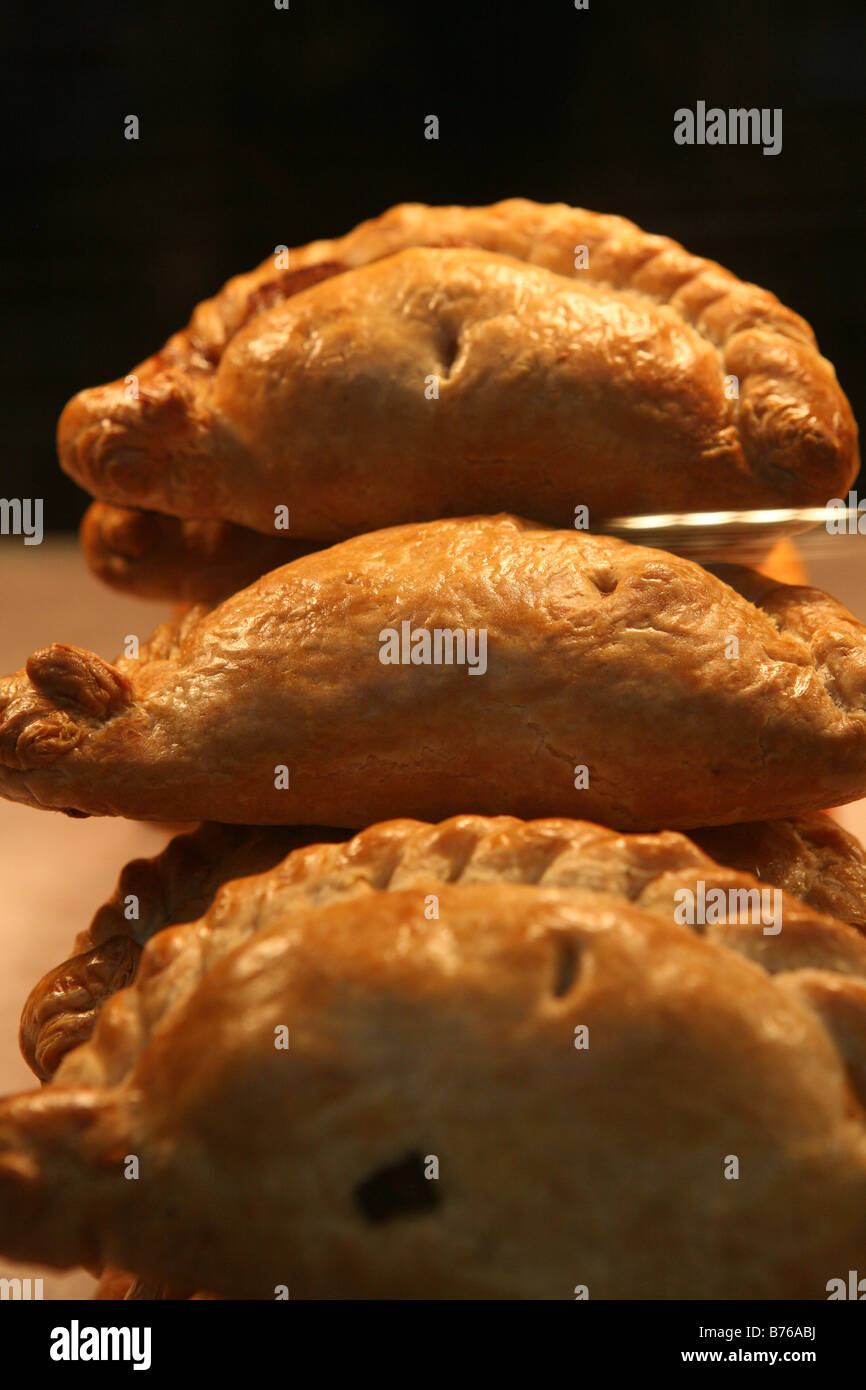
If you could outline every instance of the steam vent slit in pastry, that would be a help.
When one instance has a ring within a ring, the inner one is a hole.
[[[831,365],[819,354],[810,326],[769,293],[621,218],[515,199],[484,208],[398,206],[341,238],[291,250],[288,270],[277,270],[272,260],[224,285],[160,351],[135,368],[139,394],[130,400],[124,378],[73,397],[59,421],[58,446],[63,469],[102,502],[193,520],[232,523],[274,536],[275,508],[290,508],[292,538],[324,543],[393,524],[506,509],[555,526],[573,527],[575,504],[587,505],[593,523],[624,510],[655,512],[728,508],[817,505],[844,494],[858,470],[856,426]],[[114,564],[114,579],[133,578],[130,565]]]
[[[359,826],[400,815],[436,820],[455,813],[577,816],[626,830],[682,828],[799,814],[854,799],[866,792],[866,629],[832,599],[813,589],[791,588],[749,571],[724,568],[727,583],[688,560],[586,533],[555,531],[511,517],[478,517],[399,527],[358,537],[271,572],[210,611],[200,606],[159,630],[136,658],[110,664],[81,649],[57,644],[32,655],[24,669],[0,682],[0,792],[10,799],[48,808],[143,818]],[[737,659],[728,658],[730,637],[737,638]]]

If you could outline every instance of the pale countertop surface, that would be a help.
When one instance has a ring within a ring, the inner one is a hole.
[[[37,1083],[19,1055],[17,1037],[20,1011],[29,992],[42,975],[68,957],[74,940],[113,889],[122,866],[132,858],[157,854],[173,833],[168,827],[111,819],[77,820],[0,801],[0,1094],[32,1089]],[[143,640],[168,614],[168,605],[122,597],[105,588],[88,574],[74,539],[47,538],[39,547],[24,547],[19,538],[0,539],[0,674],[19,669],[33,650],[58,640],[90,648],[110,660],[121,650],[126,636],[133,633]],[[0,1277],[42,1276],[45,1299],[88,1298],[95,1283],[83,1270],[67,1274],[12,1264],[0,1257]],[[813,582],[832,589],[864,619],[866,598],[860,575],[843,566],[837,584],[813,571]],[[836,813],[842,823],[866,839],[866,801]]]

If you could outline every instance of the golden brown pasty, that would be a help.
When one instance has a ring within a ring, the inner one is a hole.
[[[188,326],[126,378],[76,395],[62,413],[58,437],[61,465],[100,500],[192,519],[233,522],[271,535],[287,508],[293,537],[326,541],[400,522],[507,509],[558,526],[573,526],[576,506],[587,505],[591,524],[618,512],[819,504],[844,493],[858,471],[856,427],[848,404],[807,323],[766,292],[626,221],[566,207],[511,200],[486,208],[401,206],[339,238],[293,250],[286,270],[276,270],[273,258],[199,306]]]
[[[724,570],[742,593],[688,560],[584,533],[550,530],[518,519],[481,517],[394,528],[354,539],[277,569],[207,614],[200,608],[161,628],[138,655],[109,664],[91,653],[59,643],[31,656],[24,670],[0,682],[0,792],[14,800],[57,809],[155,819],[362,826],[397,815],[433,820],[471,808],[479,814],[568,815],[628,829],[680,828],[802,813],[855,798],[866,792],[866,628],[818,590],[783,587],[747,570]]]
[[[93,502],[81,522],[79,537],[88,565],[101,580],[115,589],[148,598],[165,598],[194,603],[218,600],[248,585],[263,574],[322,546],[294,540],[263,536],[260,532],[223,522],[185,521],[163,514]],[[761,557],[720,554],[715,558],[751,566],[780,583],[804,585],[809,581],[806,567],[792,540],[783,538]]]
[[[689,835],[718,862],[755,875],[763,881],[781,887],[818,910],[866,931],[866,851],[857,839],[828,816],[815,814],[792,820],[775,820],[693,830]]]
[[[310,544],[276,535],[269,536],[225,522],[184,520],[167,515],[95,502],[88,508],[80,527],[80,542],[90,569],[112,588],[148,598],[167,598],[192,603],[217,600],[246,586],[267,571],[288,563],[315,548]]]
[[[185,521],[162,514],[93,502],[86,512],[78,534],[88,565],[100,579],[114,589],[148,598],[164,598],[193,603],[218,600],[253,582],[257,577],[322,546],[300,541],[263,536],[260,532],[223,522]],[[781,583],[805,585],[809,580],[805,565],[793,542],[786,537],[764,553],[746,557],[726,551],[715,558],[749,566]]]
[[[137,859],[124,866],[111,899],[98,910],[86,931],[76,937],[71,958],[44,976],[31,993],[21,1016],[20,1045],[26,1061],[42,1080],[53,1073],[65,1053],[89,1037],[104,1001],[134,979],[142,946],[162,928],[198,920],[210,906],[218,889],[229,881],[257,875],[281,862],[293,850],[314,841],[322,851],[325,843],[349,838],[350,831],[329,828],[223,825],[211,823],[174,837],[160,854],[150,859]]]
[[[634,902],[619,894],[490,880],[393,887],[303,904],[267,919],[222,953],[216,936],[188,925],[163,930],[145,946],[136,982],[106,1004],[92,1040],[69,1054],[51,1086],[0,1103],[0,1247],[6,1255],[58,1265],[112,1264],[179,1295],[203,1288],[233,1297],[273,1298],[281,1286],[294,1298],[572,1298],[581,1286],[593,1298],[818,1298],[866,1254],[866,944],[854,930],[785,899],[783,930],[767,936],[758,923],[693,929],[670,918],[675,872],[653,880]]]
[[[513,881],[618,892],[632,899],[663,873],[691,869],[707,877],[720,872],[717,866],[682,834],[626,835],[584,822],[550,819],[523,823],[511,817],[486,818],[464,814],[434,826],[411,820],[394,820],[368,828],[344,844],[336,843],[349,832],[320,833],[291,828],[206,825],[172,840],[162,853],[150,860],[136,860],[124,868],[111,899],[99,909],[89,927],[76,938],[72,957],[46,975],[33,989],[22,1013],[20,1040],[23,1057],[42,1080],[52,1075],[66,1053],[90,1036],[104,1002],[134,978],[142,946],[164,927],[202,919],[194,930],[215,937],[208,953],[225,952],[267,921],[307,903],[329,901],[336,897],[424,884]]]
[[[123,870],[113,895],[75,941],[73,956],[44,977],[31,992],[22,1014],[20,1038],[23,1057],[42,1080],[54,1074],[66,1054],[90,1037],[104,1003],[134,979],[143,946],[162,929],[187,922],[199,937],[208,937],[207,952],[211,964],[271,921],[310,903],[321,904],[338,898],[406,888],[436,892],[441,883],[497,883],[503,881],[612,893],[676,918],[678,889],[695,892],[698,878],[709,889],[751,892],[774,884],[722,866],[678,832],[628,836],[591,823],[560,819],[522,822],[514,818],[461,815],[436,825],[400,819],[372,826],[347,841],[347,831],[318,832],[288,828],[205,826],[175,839],[154,860],[136,860]],[[799,950],[802,931],[811,932],[816,913],[802,904],[769,895],[763,900],[767,926],[784,919],[789,950]],[[836,969],[853,948],[855,965],[866,964],[866,946],[852,947],[850,934],[826,923],[820,944]],[[750,933],[751,949],[760,949],[761,941]]]

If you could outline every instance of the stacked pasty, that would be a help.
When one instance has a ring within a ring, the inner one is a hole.
[[[688,560],[603,537],[549,529],[508,517],[479,517],[396,528],[359,537],[274,570],[210,612],[194,609],[113,667],[91,653],[59,643],[30,656],[26,669],[0,683],[0,791],[15,800],[79,812],[161,819],[362,826],[392,814],[436,819],[472,806],[481,814],[578,815],[622,829],[677,828],[807,812],[866,794],[866,628],[824,593],[778,585],[749,571],[725,569],[729,584]]]
[[[374,826],[349,839],[339,831],[209,825],[174,839],[155,859],[134,861],[123,870],[113,895],[75,941],[73,955],[38,982],[22,1014],[21,1050],[41,1080],[53,1075],[65,1056],[91,1035],[104,1004],[136,977],[143,947],[167,927],[182,926],[204,943],[211,964],[272,922],[307,905],[407,888],[436,896],[442,883],[476,884],[510,882],[615,895],[682,922],[689,914],[679,910],[682,894],[710,893],[750,894],[745,931],[725,919],[706,928],[711,939],[737,942],[737,949],[764,961],[764,935],[779,936],[784,915],[784,952],[798,951],[817,918],[831,914],[840,921],[824,920],[820,940],[808,947],[812,961],[819,944],[836,969],[850,958],[858,970],[864,947],[843,923],[849,920],[866,935],[866,856],[858,844],[824,817],[694,832],[697,842],[731,835],[731,845],[720,844],[714,861],[683,834],[624,835],[587,822],[550,819],[525,823],[509,817],[458,816],[435,826],[404,819]],[[755,844],[755,875],[722,866],[737,858],[738,842]],[[814,857],[790,852],[793,845],[824,846],[822,875],[816,873]]]
[[[485,208],[399,206],[343,237],[276,254],[251,273],[234,278],[155,354],[116,382],[78,394],[61,416],[57,440],[63,468],[104,503],[155,510],[173,517],[233,523],[275,537],[328,542],[399,523],[505,510],[559,527],[573,527],[576,507],[588,507],[590,526],[619,513],[817,505],[844,494],[858,472],[857,434],[850,408],[807,323],[765,291],[619,217],[513,199]],[[160,547],[163,531],[141,531],[137,552],[115,566],[115,581],[154,591],[148,550]],[[84,544],[101,569],[113,544],[98,539],[103,521],[90,521]],[[219,544],[253,558],[260,542],[229,529],[219,532]],[[184,557],[191,542],[179,531],[178,555]]]
[[[0,1106],[0,1201],[9,1253],[66,1262],[111,1262],[187,1294],[201,1287],[233,1297],[272,1297],[282,1284],[296,1297],[571,1297],[579,1284],[594,1297],[820,1297],[836,1268],[848,1268],[866,1237],[866,941],[855,931],[784,899],[782,932],[766,935],[760,923],[698,933],[672,919],[671,905],[703,857],[673,836],[629,841],[556,822],[535,827],[464,819],[448,826],[378,826],[351,846],[299,852],[276,874],[223,889],[207,919],[161,931],[146,945],[135,984],[106,1003],[92,1040],[68,1054],[49,1090]],[[749,880],[703,863],[708,881],[746,886]],[[596,877],[611,891],[559,886]],[[129,1153],[138,1159],[138,1180],[123,1177]],[[808,1200],[808,1222],[790,1221]]]
[[[0,1101],[0,1251],[12,1258],[101,1271],[100,1298],[815,1298],[866,1258],[866,851],[819,812],[866,794],[866,628],[830,596],[806,585],[790,546],[749,570],[708,546],[706,564],[595,533],[619,514],[820,506],[848,489],[858,469],[856,424],[808,325],[766,292],[621,219],[513,199],[486,209],[400,206],[337,240],[312,243],[231,281],[156,353],[115,383],[80,392],[60,417],[60,463],[94,497],[81,531],[88,562],[112,586],[190,604],[116,662],[58,640],[0,682],[0,795],[47,810],[207,823],[122,872],[114,894],[32,991],[22,1013],[21,1049],[44,1088]]]

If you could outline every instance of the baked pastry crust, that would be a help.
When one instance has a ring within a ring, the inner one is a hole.
[[[88,1038],[105,1001],[135,978],[142,945],[163,928],[197,920],[209,908],[219,887],[230,881],[256,875],[276,865],[298,847],[314,841],[323,844],[348,838],[349,831],[328,828],[235,826],[210,823],[173,838],[157,857],[133,860],[122,870],[112,896],[97,912],[88,928],[77,936],[71,957],[45,975],[31,991],[22,1014],[19,1042],[23,1056],[36,1075],[47,1080],[67,1052]]]
[[[87,510],[80,526],[80,542],[89,567],[100,579],[114,589],[148,598],[164,598],[193,603],[217,600],[243,588],[268,571],[290,562],[314,548],[308,543],[259,533],[221,521],[184,520],[158,513],[94,502]]]
[[[653,878],[673,868],[717,871],[717,866],[681,834],[626,835],[584,822],[552,819],[524,822],[511,818],[462,815],[433,826],[409,819],[374,825],[341,844],[339,831],[328,832],[333,842],[323,845],[321,833],[281,828],[207,825],[174,839],[158,857],[133,862],[123,870],[111,900],[98,910],[89,928],[76,938],[72,957],[45,975],[31,992],[21,1016],[20,1044],[26,1062],[41,1080],[52,1076],[65,1055],[91,1035],[103,1004],[133,978],[142,946],[165,927],[201,918],[194,931],[215,938],[208,948],[210,957],[231,948],[274,917],[311,902],[426,883],[512,881],[620,892],[631,899]],[[135,897],[139,917],[129,921],[125,910],[131,894]],[[126,962],[126,972],[106,973],[107,961]]]
[[[552,888],[601,892],[646,905],[675,920],[676,891],[684,887],[695,893],[697,880],[725,892],[756,889],[759,879],[721,866],[683,835],[673,832],[627,835],[588,822],[554,819],[523,822],[514,818],[459,815],[437,825],[399,819],[370,827],[349,839],[344,832],[326,831],[327,844],[316,831],[207,825],[175,839],[154,860],[136,860],[124,869],[111,900],[99,909],[88,929],[76,938],[73,957],[46,975],[31,992],[22,1014],[20,1039],[23,1057],[42,1080],[50,1078],[67,1055],[89,1037],[106,1002],[133,979],[142,947],[163,929],[184,923],[204,943],[209,967],[257,931],[299,908],[356,896],[407,889],[437,892],[440,885],[515,882]],[[852,944],[850,933],[825,922],[821,944],[836,969],[853,949],[853,969],[866,968],[866,944]],[[785,898],[782,907],[789,943],[814,927],[815,911]],[[160,995],[173,997],[192,980],[185,954],[177,970],[168,965],[161,976]],[[128,975],[106,978],[105,961],[113,958],[132,961]],[[808,890],[808,875],[797,876],[788,865],[787,877]],[[125,908],[133,894],[139,917],[129,921]]]
[[[790,902],[777,937],[747,923],[698,933],[669,917],[676,872],[657,878],[635,903],[614,894],[507,882],[439,883],[435,918],[424,884],[309,903],[262,925],[226,955],[209,956],[212,939],[188,925],[162,931],[145,947],[137,982],[107,1004],[92,1040],[70,1055],[50,1087],[0,1103],[0,1247],[10,1256],[60,1265],[108,1262],[182,1294],[204,1287],[231,1297],[271,1298],[280,1283],[296,1298],[572,1298],[575,1284],[587,1284],[591,1298],[825,1298],[827,1280],[862,1263],[866,1235],[866,943],[855,931]],[[139,1158],[138,1181],[123,1178],[129,1154]],[[432,1155],[439,1165],[435,1188],[422,1174]],[[732,1154],[740,1161],[738,1181],[724,1177]],[[289,1029],[289,1048],[274,1047],[279,1029]],[[588,1028],[586,1049],[574,1048],[578,1028]]]
[[[854,799],[866,792],[866,628],[818,590],[783,587],[749,571],[723,568],[730,585],[685,559],[585,533],[550,530],[518,519],[481,517],[403,527],[359,537],[272,572],[207,614],[199,607],[158,631],[136,660],[121,658],[112,666],[82,649],[57,644],[30,657],[26,669],[0,682],[0,794],[31,805],[162,820],[362,826],[397,814],[435,821],[470,807],[479,814],[578,816],[627,830],[677,828],[797,814]],[[382,664],[383,634],[423,630],[430,634],[468,630],[487,642],[486,672],[461,664]]]
[[[816,814],[796,819],[756,822],[692,830],[689,835],[715,860],[756,876],[765,882],[782,888],[819,911],[846,922],[866,933],[866,851],[856,838],[828,816]]]
[[[250,529],[223,522],[184,521],[167,515],[95,502],[87,509],[78,534],[89,567],[100,579],[114,589],[148,598],[165,598],[191,603],[217,601],[252,583],[262,575],[319,547],[312,543],[268,537]],[[805,565],[792,540],[785,538],[767,551],[750,546],[750,553],[709,551],[705,557],[754,567],[780,583],[803,585],[809,583]]]
[[[558,526],[572,526],[576,505],[586,504],[594,521],[627,508],[634,511],[819,504],[844,492],[858,472],[856,425],[831,365],[819,355],[810,326],[767,292],[620,218],[515,199],[484,208],[399,206],[334,241],[320,241],[290,252],[290,270],[276,273],[272,258],[197,307],[189,326],[136,368],[137,395],[124,378],[73,397],[60,418],[57,444],[63,469],[101,500],[192,518],[231,521],[273,535],[275,508],[289,506],[294,536],[330,541],[394,523],[506,509]],[[588,248],[588,267],[574,268],[579,246]]]

